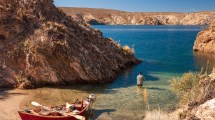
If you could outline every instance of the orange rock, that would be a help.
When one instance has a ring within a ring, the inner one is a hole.
[[[210,27],[200,32],[199,33],[196,39],[195,43],[193,47],[194,51],[200,51],[204,52],[215,53],[215,20],[211,23]]]

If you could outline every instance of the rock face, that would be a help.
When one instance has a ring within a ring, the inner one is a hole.
[[[0,3],[0,87],[14,87],[18,86],[24,88],[41,86],[49,84],[55,84],[53,85],[72,83],[103,83],[112,81],[116,76],[119,71],[125,68],[129,65],[137,64],[140,61],[135,58],[131,49],[124,49],[117,44],[112,39],[104,38],[101,32],[95,29],[90,28],[84,24],[79,23],[54,6],[53,0],[1,0]]]
[[[199,33],[195,42],[194,47],[193,46],[194,51],[200,51],[204,52],[215,53],[215,20],[213,20],[213,21],[210,26],[210,27],[200,32]]]
[[[196,108],[196,112],[195,116],[200,119],[207,120],[207,119],[210,120],[214,120],[215,118],[215,98],[213,99],[208,101]]]
[[[184,111],[180,114],[181,118],[181,119],[192,120],[214,120],[215,118],[215,82],[215,68],[213,68],[212,72],[210,75],[206,75],[206,74],[201,76],[201,80],[197,83],[201,86],[193,89],[199,89],[202,91],[197,93],[202,96],[199,98],[190,94],[189,95],[193,96],[193,97],[190,101],[186,107],[184,106],[185,107]],[[204,94],[201,93],[203,92]]]
[[[81,8],[60,8],[69,15],[78,20],[84,22],[88,23],[92,25],[103,24],[108,24],[112,25],[116,24],[127,25],[129,24],[134,25],[206,25],[210,24],[211,20],[215,18],[215,11],[187,13],[183,13],[165,12],[167,13],[157,12],[127,12],[114,10],[102,9]]]

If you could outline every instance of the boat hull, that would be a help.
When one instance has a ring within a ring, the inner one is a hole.
[[[80,102],[80,104],[75,103],[76,105],[77,110],[81,111],[80,112],[74,115],[70,116],[45,116],[34,114],[27,113],[23,111],[18,111],[19,114],[22,120],[79,120],[85,118],[86,111],[88,110],[89,106],[89,101],[88,103],[85,99],[84,101]],[[85,106],[83,109],[83,105]],[[36,110],[34,111],[39,111],[37,110]]]
[[[73,116],[62,116],[56,117],[52,116],[54,117],[48,116],[44,116],[34,115],[26,113],[19,111],[19,114],[22,120],[79,120]]]

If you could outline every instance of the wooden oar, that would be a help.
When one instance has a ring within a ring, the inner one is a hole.
[[[85,117],[83,116],[78,115],[74,115],[70,113],[61,113],[62,114],[68,116],[72,116],[79,120],[85,120]],[[32,101],[31,104],[38,107],[45,107],[51,109],[51,108],[44,106],[38,103],[39,102]],[[55,111],[60,113],[59,111],[53,110]]]

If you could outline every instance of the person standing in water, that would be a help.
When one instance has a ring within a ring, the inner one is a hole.
[[[137,85],[138,87],[142,87],[143,85],[144,78],[141,71],[137,77]]]

